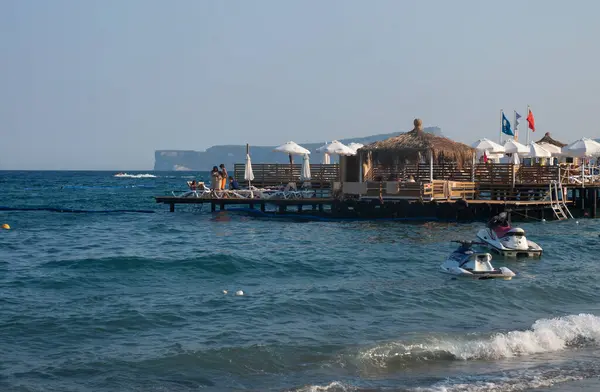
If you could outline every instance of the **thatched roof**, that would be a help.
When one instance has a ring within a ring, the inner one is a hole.
[[[550,133],[548,132],[546,132],[543,138],[537,141],[536,143],[546,143],[554,145],[562,148],[563,147],[567,145],[554,139],[550,137]]]
[[[472,160],[475,149],[465,144],[453,141],[447,138],[423,132],[422,127],[422,122],[419,118],[414,120],[415,128],[411,131],[404,134],[380,141],[369,144],[359,149],[357,153],[362,154],[371,152],[376,160],[389,160],[391,157],[399,159],[417,160],[423,157],[427,158],[430,151],[433,155],[434,162],[456,162],[460,164],[469,164]]]

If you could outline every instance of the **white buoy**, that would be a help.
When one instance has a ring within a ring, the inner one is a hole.
[[[243,296],[244,294],[245,293],[241,290],[237,290],[239,291],[236,291],[235,295],[238,296]]]
[[[543,217],[542,222],[546,222],[546,218],[545,220]]]
[[[576,224],[579,224],[579,221],[576,221]]]
[[[226,294],[224,295],[228,294],[228,291],[227,290],[223,290],[223,294]]]

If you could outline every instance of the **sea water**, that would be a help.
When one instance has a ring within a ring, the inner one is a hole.
[[[179,206],[174,214],[152,197],[186,189],[186,180],[208,180],[208,173],[169,173],[137,172],[115,178],[114,172],[0,172],[0,223],[8,223],[12,229],[0,231],[0,391],[511,391],[598,390],[600,386],[600,311],[598,295],[600,221],[590,220],[522,224],[529,238],[541,244],[545,252],[540,260],[511,261],[494,258],[494,266],[507,266],[518,275],[511,280],[458,280],[439,272],[440,264],[453,248],[450,239],[472,239],[482,223],[302,222],[263,220],[227,212],[211,213],[209,207]]]

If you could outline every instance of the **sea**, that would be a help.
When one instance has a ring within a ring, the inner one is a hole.
[[[544,255],[538,260],[492,260],[495,267],[506,266],[517,274],[512,280],[464,280],[440,273],[440,265],[454,247],[450,240],[472,239],[484,223],[400,222],[351,221],[345,222],[272,220],[247,216],[236,211],[210,212],[210,208],[190,205],[168,212],[168,206],[155,203],[154,196],[185,190],[188,179],[208,181],[208,172],[128,172],[120,177],[114,172],[0,171],[0,224],[10,224],[10,230],[0,230],[0,391],[240,391],[417,392],[600,391],[600,318],[599,289],[600,221],[591,219],[521,223],[529,238],[544,247]]]

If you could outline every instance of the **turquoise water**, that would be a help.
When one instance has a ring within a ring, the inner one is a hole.
[[[11,231],[0,231],[0,391],[404,391],[484,391],[567,390],[583,385],[597,391],[600,372],[600,308],[597,300],[600,221],[590,220],[522,224],[530,238],[543,245],[546,254],[538,261],[493,260],[495,266],[507,266],[518,274],[512,281],[459,281],[438,272],[440,263],[453,248],[449,240],[473,237],[480,224],[369,222],[294,222],[251,219],[231,212],[213,214],[196,206],[181,207],[174,213],[154,202],[153,196],[184,188],[189,176],[207,177],[207,173],[151,173],[157,177],[117,178],[108,172],[0,172],[0,209],[0,223],[11,224]],[[245,296],[233,295],[243,289]]]

